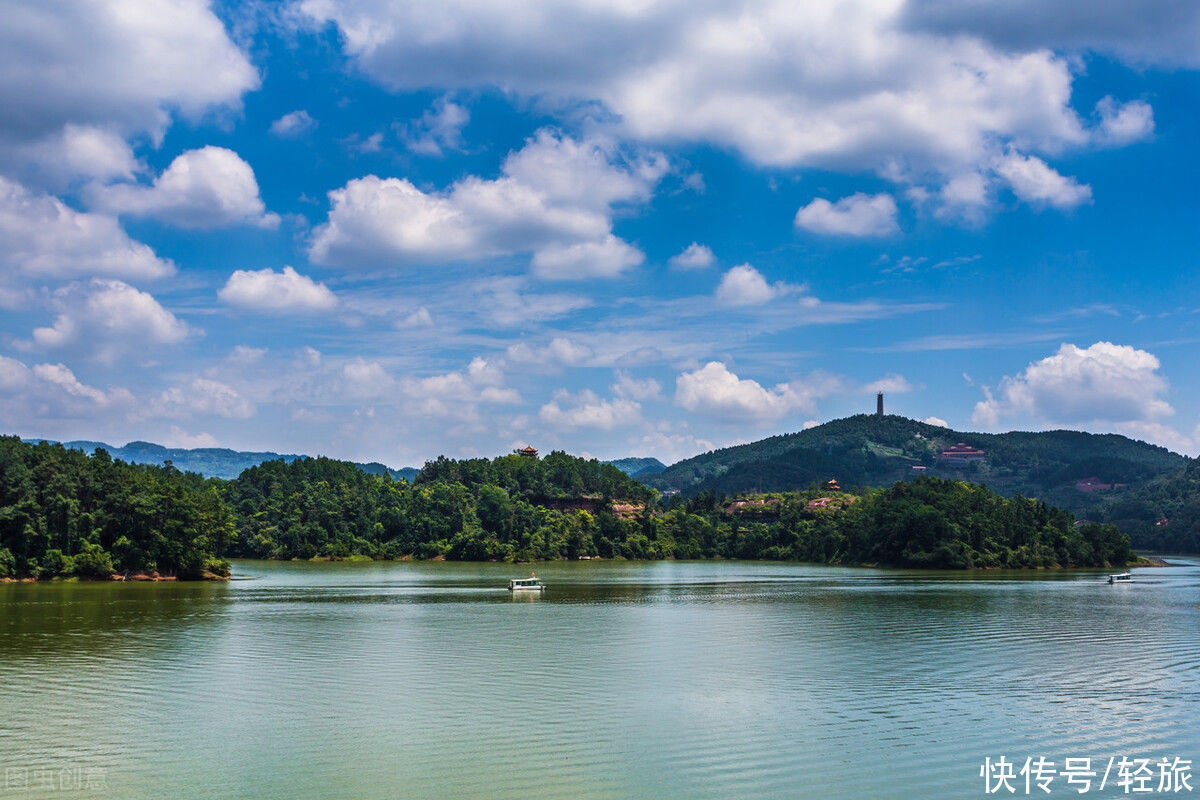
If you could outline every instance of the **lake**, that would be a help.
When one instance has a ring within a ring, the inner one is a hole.
[[[21,584],[0,586],[0,771],[0,797],[345,798],[952,798],[984,796],[983,759],[1091,757],[1101,773],[1111,757],[1200,757],[1200,561],[1170,558],[1178,566],[1135,570],[1135,584],[1108,586],[1101,571],[940,573],[751,562],[583,562],[536,565],[549,590],[543,595],[509,595],[506,579],[529,574],[529,566],[449,563],[234,563],[238,579],[227,584]],[[1078,796],[1059,779],[1050,796]],[[1086,797],[1120,796],[1111,786]]]

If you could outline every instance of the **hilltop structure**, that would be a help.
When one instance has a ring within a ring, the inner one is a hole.
[[[876,416],[880,417],[884,416],[884,406],[883,393],[878,391],[877,395],[877,399]]]
[[[961,442],[936,455],[936,461],[947,464],[960,464],[972,462],[982,462],[986,456],[986,452]]]
[[[538,450],[530,446],[514,450],[513,452],[518,455],[535,459],[538,458]]]

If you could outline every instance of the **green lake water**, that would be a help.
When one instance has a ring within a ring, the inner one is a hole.
[[[235,563],[240,579],[224,584],[25,584],[0,586],[0,797],[229,798],[956,798],[985,796],[979,769],[984,758],[1091,757],[1101,771],[1111,756],[1200,758],[1200,562],[1173,559],[1179,566],[1136,570],[1133,585],[1108,586],[1101,572],[916,572],[749,562],[586,562],[537,565],[546,594],[512,596],[503,587],[529,567],[446,563]],[[1123,797],[1120,790],[1094,788],[1083,797]],[[1057,784],[1050,797],[1080,796]]]

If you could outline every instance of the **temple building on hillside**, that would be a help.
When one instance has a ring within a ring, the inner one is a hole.
[[[527,447],[517,449],[513,451],[515,454],[536,459],[538,456],[538,450],[530,446],[525,446]]]
[[[822,488],[827,491],[841,491],[841,488],[836,479],[830,479]]]
[[[938,462],[946,464],[958,464],[972,462],[982,462],[986,456],[985,451],[974,448],[964,443],[960,442],[935,456]]]

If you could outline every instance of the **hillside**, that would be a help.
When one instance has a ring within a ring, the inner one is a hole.
[[[666,465],[656,458],[650,457],[629,457],[620,459],[602,462],[616,467],[631,477],[639,478],[659,473],[667,469]]]
[[[788,491],[835,477],[844,486],[880,486],[922,474],[961,478],[978,482],[1006,496],[1025,495],[1071,510],[1079,517],[1108,520],[1111,507],[1157,479],[1183,470],[1188,459],[1166,449],[1113,434],[1100,435],[1071,431],[1017,432],[994,434],[959,432],[897,416],[856,415],[792,434],[776,436],[749,444],[712,451],[672,465],[659,474],[642,477],[643,482],[662,491],[680,491],[685,497],[707,491],[730,495],[755,491]],[[985,452],[981,462],[947,463],[936,456],[959,442]],[[1090,478],[1098,478],[1095,484],[1080,484]]]
[[[66,448],[91,454],[97,448],[106,450],[114,458],[137,464],[161,465],[168,461],[181,471],[198,473],[207,477],[235,478],[245,469],[270,461],[281,460],[289,462],[308,457],[304,455],[266,452],[237,451],[224,448],[169,448],[151,442],[135,441],[118,448],[98,441],[78,440],[60,443]],[[393,469],[377,462],[355,464],[364,472],[412,481],[418,472],[416,468]],[[45,441],[53,444],[58,442],[41,439],[26,439],[31,443]]]

